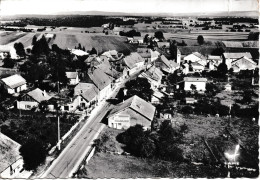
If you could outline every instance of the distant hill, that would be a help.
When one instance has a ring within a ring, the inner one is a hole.
[[[95,11],[71,11],[67,12],[60,12],[56,14],[46,15],[25,14],[9,16],[2,16],[1,20],[2,19],[17,18],[34,17],[45,18],[49,17],[49,18],[58,16],[67,15],[94,15],[113,16],[159,16],[164,17],[177,16],[188,17],[186,16],[205,17],[217,17],[215,16],[221,17],[225,16],[246,17],[253,17],[258,18],[258,12],[256,11],[242,11],[222,12],[218,12],[202,13],[204,12],[190,13],[187,12],[183,13],[133,13],[115,12]]]

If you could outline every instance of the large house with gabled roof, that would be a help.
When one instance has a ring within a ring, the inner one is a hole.
[[[27,110],[31,110],[33,108],[38,106],[41,102],[50,100],[52,97],[47,94],[45,90],[43,92],[41,89],[37,88],[29,92],[24,95],[22,95],[20,99],[17,102],[17,109]]]
[[[115,107],[111,110],[108,116],[108,126],[112,128],[119,129],[126,129],[137,124],[143,125],[144,127],[148,128],[150,127],[154,117],[156,108],[150,103],[135,95],[135,96],[132,97],[126,100]]]

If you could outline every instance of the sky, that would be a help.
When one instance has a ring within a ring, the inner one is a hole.
[[[0,0],[0,15],[32,14],[58,14],[62,12],[77,11],[99,11],[114,12],[137,13],[184,13],[186,12],[191,13],[198,12],[203,13],[225,11],[258,11],[258,0]]]

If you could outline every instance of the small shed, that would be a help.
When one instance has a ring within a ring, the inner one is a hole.
[[[193,104],[197,102],[198,101],[193,98],[187,98],[189,97],[185,98],[186,105],[187,104]]]

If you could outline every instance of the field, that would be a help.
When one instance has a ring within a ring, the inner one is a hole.
[[[26,35],[26,33],[20,32],[9,32],[5,31],[7,32],[1,32],[0,37],[0,45],[6,45],[11,42],[13,42],[19,39],[20,38],[21,38]]]
[[[131,52],[136,50],[136,46],[126,43],[125,44],[126,38],[121,36],[108,35],[104,35],[104,33],[81,33],[81,30],[91,29],[89,28],[79,28],[79,29],[73,28],[69,28],[61,31],[52,32],[34,33],[9,32],[0,32],[0,45],[12,46],[18,42],[22,42],[25,48],[31,45],[33,36],[36,35],[39,39],[42,34],[51,33],[56,34],[56,37],[49,42],[49,45],[56,44],[63,49],[70,48],[70,49],[74,48],[80,44],[85,47],[86,50],[91,50],[93,47],[97,49],[99,53],[109,50],[116,50],[120,52],[123,52],[127,54]],[[92,32],[96,30],[99,30],[96,28],[92,28],[90,32]]]

